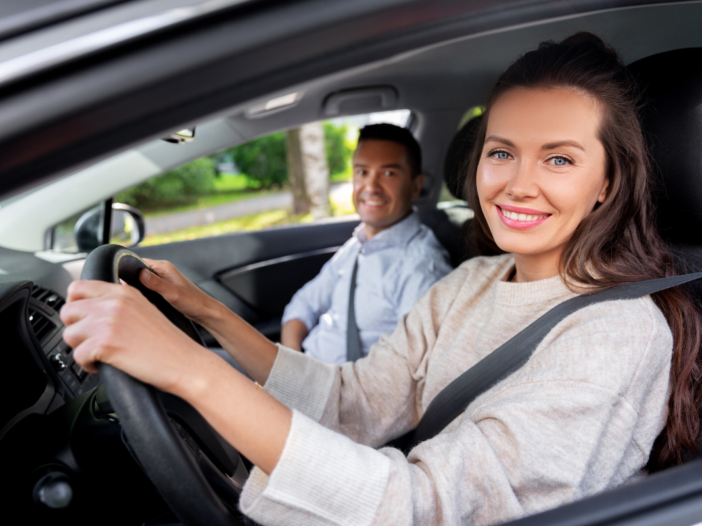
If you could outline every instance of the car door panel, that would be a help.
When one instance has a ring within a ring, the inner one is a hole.
[[[295,293],[300,287],[300,283],[305,284],[316,276],[324,265],[341,246],[336,246],[327,248],[281,257],[242,267],[221,274],[218,278],[221,283],[233,293],[262,314],[272,317],[282,315],[285,307]]]
[[[280,316],[295,292],[315,276],[341,245],[349,239],[359,222],[356,215],[309,224],[288,226],[154,246],[135,248],[135,252],[146,258],[168,260],[175,264],[183,274],[212,296],[272,339],[277,339],[280,329]]]

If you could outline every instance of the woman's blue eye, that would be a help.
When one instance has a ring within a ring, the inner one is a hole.
[[[566,159],[561,157],[556,157],[551,159],[552,160],[554,165],[558,166],[560,167],[565,166],[570,162]]]
[[[509,158],[509,154],[507,152],[499,151],[494,153],[495,157],[500,160],[506,160]]]

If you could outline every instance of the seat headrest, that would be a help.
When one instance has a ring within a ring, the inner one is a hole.
[[[448,188],[452,195],[458,199],[465,200],[464,181],[465,183],[465,162],[469,154],[473,147],[482,117],[478,116],[473,118],[467,122],[455,136],[452,141],[447,152],[444,167],[444,179]]]
[[[692,48],[671,51],[647,57],[631,64],[629,68],[643,91],[642,123],[655,171],[662,188],[655,195],[661,235],[669,242],[693,245],[702,245],[702,48]]]

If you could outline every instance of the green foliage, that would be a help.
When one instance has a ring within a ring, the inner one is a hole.
[[[215,155],[217,161],[232,160],[241,172],[248,176],[254,188],[267,188],[283,186],[288,181],[285,132],[278,132],[226,150]],[[325,144],[330,174],[346,171],[353,150],[346,138],[349,129],[346,125],[338,126],[326,121],[323,125],[325,134]]]
[[[348,143],[347,139],[348,129],[348,125],[337,126],[329,122],[324,122],[323,125],[325,137],[325,145],[330,175],[346,171],[350,159],[354,150]]]
[[[212,160],[208,157],[204,157],[179,167],[171,171],[149,180],[114,197],[116,201],[132,205],[145,211],[169,205],[174,205],[192,202],[200,196],[206,195],[214,189],[215,172]]]
[[[114,200],[135,206],[145,212],[153,212],[198,202],[198,198],[212,194],[222,194],[244,193],[258,190],[283,187],[288,181],[285,132],[278,132],[194,161],[143,183],[116,196]],[[332,180],[348,180],[349,160],[353,152],[353,148],[346,139],[348,131],[346,124],[340,127],[325,121],[324,126],[326,151],[331,176],[345,174],[342,178],[332,176]],[[242,173],[235,175],[216,174],[216,165],[220,162],[233,162]]]
[[[230,155],[239,170],[247,175],[258,188],[270,188],[274,186],[282,186],[288,179],[286,160],[285,132],[278,132],[229,149],[222,153],[226,155]]]

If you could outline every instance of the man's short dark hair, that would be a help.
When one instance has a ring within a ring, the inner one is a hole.
[[[408,129],[387,123],[367,125],[360,130],[358,144],[365,140],[379,140],[395,142],[405,147],[407,158],[411,173],[413,178],[421,173],[422,162],[420,145]]]

